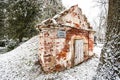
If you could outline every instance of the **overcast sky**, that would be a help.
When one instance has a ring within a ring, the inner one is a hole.
[[[85,14],[88,19],[88,21],[92,24],[93,24],[93,20],[98,16],[98,14],[100,11],[98,7],[93,7],[96,5],[94,1],[96,0],[62,0],[63,5],[67,8],[71,7],[72,6],[78,4],[79,6],[82,10],[83,14]]]

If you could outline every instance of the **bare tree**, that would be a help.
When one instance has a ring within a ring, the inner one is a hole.
[[[105,38],[105,34],[107,23],[106,21],[108,13],[108,0],[94,0],[95,4],[94,8],[95,7],[96,7],[100,9],[100,11],[97,17],[94,21],[94,25],[98,28],[96,28],[96,33],[98,42],[102,43],[101,42],[103,43]]]

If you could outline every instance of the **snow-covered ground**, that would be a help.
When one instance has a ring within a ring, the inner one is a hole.
[[[38,60],[37,51],[38,53],[38,36],[36,36],[34,37],[28,41],[24,43],[20,46],[13,50],[4,54],[1,54],[0,57],[0,80],[92,80],[92,77],[96,74],[96,70],[99,62],[99,55],[101,51],[101,49],[103,45],[99,44],[100,45],[95,46],[94,50],[95,56],[91,59],[75,67],[68,70],[67,70],[60,72],[53,73],[49,74],[44,74],[41,69],[40,65],[35,64]]]

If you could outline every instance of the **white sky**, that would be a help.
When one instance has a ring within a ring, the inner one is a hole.
[[[98,16],[98,14],[100,11],[101,10],[97,7],[93,7],[95,6],[95,2],[94,1],[96,0],[62,0],[63,5],[67,8],[68,8],[74,5],[78,4],[78,5],[82,10],[83,14],[85,14],[88,19],[88,20],[91,24],[93,27],[94,22],[93,24],[94,19]]]

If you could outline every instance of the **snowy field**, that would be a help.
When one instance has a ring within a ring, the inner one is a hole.
[[[37,51],[38,53],[38,36],[36,36],[34,37],[28,41],[24,43],[20,46],[13,50],[4,54],[1,54],[0,57],[0,80],[92,80],[92,77],[96,74],[96,70],[99,62],[99,60],[101,49],[103,45],[101,44],[95,46],[94,50],[95,56],[91,59],[75,67],[68,70],[67,70],[60,72],[53,73],[49,74],[44,74],[41,69],[40,65],[36,64],[35,64],[38,60]]]

